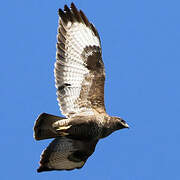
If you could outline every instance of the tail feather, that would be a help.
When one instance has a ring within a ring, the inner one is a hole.
[[[34,138],[37,140],[41,140],[45,139],[54,138],[58,136],[57,131],[53,127],[53,123],[54,123],[60,120],[67,119],[62,117],[51,115],[46,113],[42,113],[37,119],[34,126]]]

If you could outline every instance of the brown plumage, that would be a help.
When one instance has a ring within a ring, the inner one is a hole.
[[[37,171],[40,172],[54,170],[69,170],[81,168],[85,163],[89,156],[94,152],[97,143],[100,139],[109,135],[116,130],[129,127],[123,119],[109,116],[106,112],[104,104],[104,88],[105,74],[104,65],[102,59],[100,38],[96,29],[93,24],[90,23],[85,15],[82,11],[78,11],[74,4],[72,2],[70,10],[66,4],[63,10],[59,9],[59,14],[60,18],[59,23],[57,41],[57,48],[55,68],[54,70],[58,100],[61,111],[66,117],[66,118],[56,116],[44,113],[40,115],[36,121],[34,128],[34,136],[36,140],[55,138],[41,155],[40,166]]]

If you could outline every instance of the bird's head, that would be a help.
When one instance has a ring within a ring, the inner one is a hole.
[[[116,124],[115,122],[117,129],[129,128],[129,126],[126,122],[126,121],[121,118],[117,117],[115,117],[115,120]]]

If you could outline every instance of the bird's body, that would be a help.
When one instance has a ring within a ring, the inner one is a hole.
[[[118,125],[114,120],[115,117],[111,117],[107,115],[106,116],[102,115],[99,115],[95,116],[76,116],[69,119],[67,124],[64,126],[64,130],[59,123],[61,120],[56,122],[54,126],[55,127],[59,128],[59,133],[60,131],[65,133],[69,136],[67,137],[73,137],[77,139],[81,139],[98,140],[101,138],[107,137],[110,134],[115,130],[118,129]],[[67,129],[65,128],[68,127]],[[56,129],[57,130],[58,132],[58,129]]]
[[[60,19],[58,28],[56,61],[54,70],[57,92],[58,101],[62,112],[66,117],[64,118],[44,113],[39,116],[34,127],[34,135],[36,140],[55,138],[42,154],[39,168],[37,172],[53,170],[71,170],[77,168],[81,168],[85,163],[89,156],[94,152],[97,142],[102,138],[106,137],[116,130],[129,127],[121,118],[109,116],[106,112],[104,104],[104,88],[105,74],[104,65],[102,59],[100,38],[96,29],[88,20],[82,11],[78,11],[72,2],[70,10],[65,4],[64,11],[59,10]]]

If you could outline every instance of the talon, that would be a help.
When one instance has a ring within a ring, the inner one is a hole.
[[[72,125],[70,125],[68,126],[59,127],[55,130],[60,131],[69,129]]]

